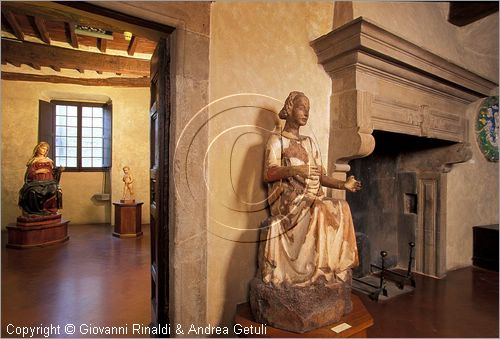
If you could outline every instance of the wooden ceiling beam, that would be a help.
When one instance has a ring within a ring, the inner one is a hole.
[[[5,62],[9,63],[14,66],[16,67],[20,67],[21,65],[21,63],[14,60],[13,60],[6,58],[4,59],[2,56],[2,64],[5,60]],[[2,74],[3,76],[3,71]]]
[[[134,34],[131,39],[129,43],[127,51],[128,55],[133,56],[135,53],[136,48],[137,48],[138,39]]]
[[[72,49],[27,42],[20,43],[2,38],[1,50],[2,48],[1,60],[13,61],[22,64],[28,64],[35,62],[42,66],[50,67],[55,66],[60,68],[92,70],[97,71],[145,76],[149,76],[149,61],[121,56],[115,56],[97,53],[87,52]]]
[[[59,83],[70,84],[75,84],[89,86],[101,86],[124,87],[150,87],[150,81],[148,77],[134,78],[101,78],[97,79],[87,78],[76,78],[48,75],[40,75],[11,72],[2,72],[2,79],[5,80],[39,82]]]
[[[20,25],[15,16],[12,12],[8,10],[2,9],[2,13],[8,24],[11,28],[12,29],[14,34],[18,40],[24,41],[24,34],[22,30]],[[3,2],[2,5],[3,7]]]
[[[499,5],[498,1],[452,1],[450,3],[448,21],[453,24],[460,27],[467,25],[483,18],[498,11],[499,9]]]
[[[99,38],[97,38],[97,48],[103,53],[105,53],[107,48],[107,39]]]
[[[68,22],[79,25],[97,27],[109,31],[121,33],[128,31],[134,32],[138,35],[153,41],[157,41],[163,36],[175,30],[171,27],[137,18],[130,19],[129,16],[104,8],[78,1],[57,2],[39,1],[28,2],[8,1],[2,1],[2,11],[9,10],[15,13],[42,17],[47,21]]]
[[[50,35],[46,27],[45,20],[42,18],[35,16],[33,17],[35,26],[37,30],[39,36],[41,40],[50,45],[51,43]]]
[[[77,49],[79,46],[77,37],[75,31],[75,25],[71,23],[67,22],[65,22],[65,29],[68,42],[72,47]]]
[[[63,6],[48,2],[28,2],[6,1],[2,1],[2,11],[7,10],[14,13],[28,15],[41,18],[47,21],[65,22],[87,26],[92,26],[101,28],[107,30],[113,30],[117,28],[109,24],[102,20],[96,20],[92,19],[87,16],[82,16],[82,12],[68,11],[66,6]]]
[[[128,31],[136,33],[137,35],[157,42],[162,37],[173,32],[175,28],[151,21],[125,14],[106,8],[94,5],[88,2],[82,1],[54,1],[55,4],[59,4],[83,11],[86,14],[91,13],[93,14],[92,18],[103,20],[110,24],[114,24],[122,29],[119,31],[113,30],[122,33]]]
[[[37,63],[35,62],[31,62],[33,63],[27,64],[31,67],[36,70],[41,70],[41,66]]]

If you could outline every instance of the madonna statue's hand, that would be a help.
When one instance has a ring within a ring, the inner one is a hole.
[[[362,187],[361,182],[356,180],[354,176],[349,176],[347,179],[347,180],[344,185],[345,189],[351,192],[355,192],[359,191]]]

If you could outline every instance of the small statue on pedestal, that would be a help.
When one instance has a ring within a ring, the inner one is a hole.
[[[32,158],[28,161],[24,179],[24,184],[19,193],[19,200],[18,204],[21,208],[24,216],[28,216],[33,215],[37,216],[44,215],[52,215],[57,214],[58,209],[62,209],[62,192],[59,183],[61,173],[64,169],[61,167],[54,167],[53,161],[47,157],[50,145],[46,142],[40,142],[34,147]]]
[[[120,202],[125,203],[135,203],[135,199],[134,195],[133,186],[134,180],[130,172],[130,167],[128,166],[124,166],[123,169],[124,174],[122,180],[124,183],[122,200],[121,198]]]
[[[259,251],[259,268],[256,276],[250,284],[250,305],[256,321],[289,331],[303,333],[338,321],[344,315],[353,310],[350,296],[351,286],[351,268],[358,264],[358,258],[354,228],[350,210],[346,201],[326,197],[322,189],[324,187],[347,190],[354,192],[361,188],[361,183],[351,176],[345,182],[326,175],[326,171],[321,165],[320,153],[318,147],[310,137],[299,134],[299,128],[307,123],[309,115],[309,99],[301,92],[291,92],[279,114],[286,122],[282,132],[271,135],[267,143],[265,157],[264,179],[268,183],[271,217],[264,221],[261,233],[261,243]]]
[[[142,202],[136,202],[135,199],[133,186],[134,180],[129,166],[123,166],[123,172],[124,174],[122,180],[124,184],[123,189],[123,195],[120,202],[113,202],[115,209],[115,219],[113,236],[121,238],[141,237],[143,233],[141,230],[142,210]]]

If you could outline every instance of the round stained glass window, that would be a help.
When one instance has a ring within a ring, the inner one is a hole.
[[[498,147],[499,141],[499,116],[498,107],[499,103],[498,96],[493,96],[485,99],[482,104],[479,110],[476,121],[476,131],[478,144],[482,152],[487,159],[491,161],[499,161],[499,151]]]

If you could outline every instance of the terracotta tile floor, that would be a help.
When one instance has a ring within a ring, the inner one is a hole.
[[[471,266],[466,268],[448,272],[446,278],[438,280],[420,275],[416,275],[416,289],[410,293],[398,296],[385,302],[374,303],[367,296],[363,295],[362,300],[374,319],[375,325],[368,332],[368,337],[498,337],[499,333],[499,294],[498,273]]]
[[[2,232],[2,313],[2,337],[9,337],[5,327],[11,323],[17,326],[61,325],[61,335],[54,337],[64,337],[63,325],[68,324],[91,324],[95,326],[122,326],[137,323],[146,325],[150,322],[149,227],[143,227],[144,237],[137,239],[119,239],[111,236],[111,227],[104,225],[69,225],[70,241],[64,244],[29,250],[5,249],[6,234]],[[371,337],[499,337],[498,286],[498,272],[469,267],[450,272],[445,279],[439,280],[417,275],[417,287],[414,292],[394,298],[384,303],[375,303],[365,296],[361,298],[376,322],[368,332]],[[148,337],[148,335],[132,335],[129,330],[128,335],[90,335],[96,337]],[[74,335],[74,337],[91,337],[88,335]]]
[[[141,323],[147,326],[151,320],[150,297],[150,247],[149,227],[143,226],[144,236],[140,238],[120,239],[112,236],[112,227],[108,225],[69,225],[70,240],[65,243],[43,248],[23,250],[5,248],[6,233],[2,233],[2,337],[7,337],[6,326],[11,323],[17,326],[61,325],[60,337],[64,337],[63,325],[70,323],[77,324],[92,324],[96,326],[122,326],[126,324]],[[94,337],[102,337],[106,335],[94,335]],[[138,337],[129,333],[129,337]]]

